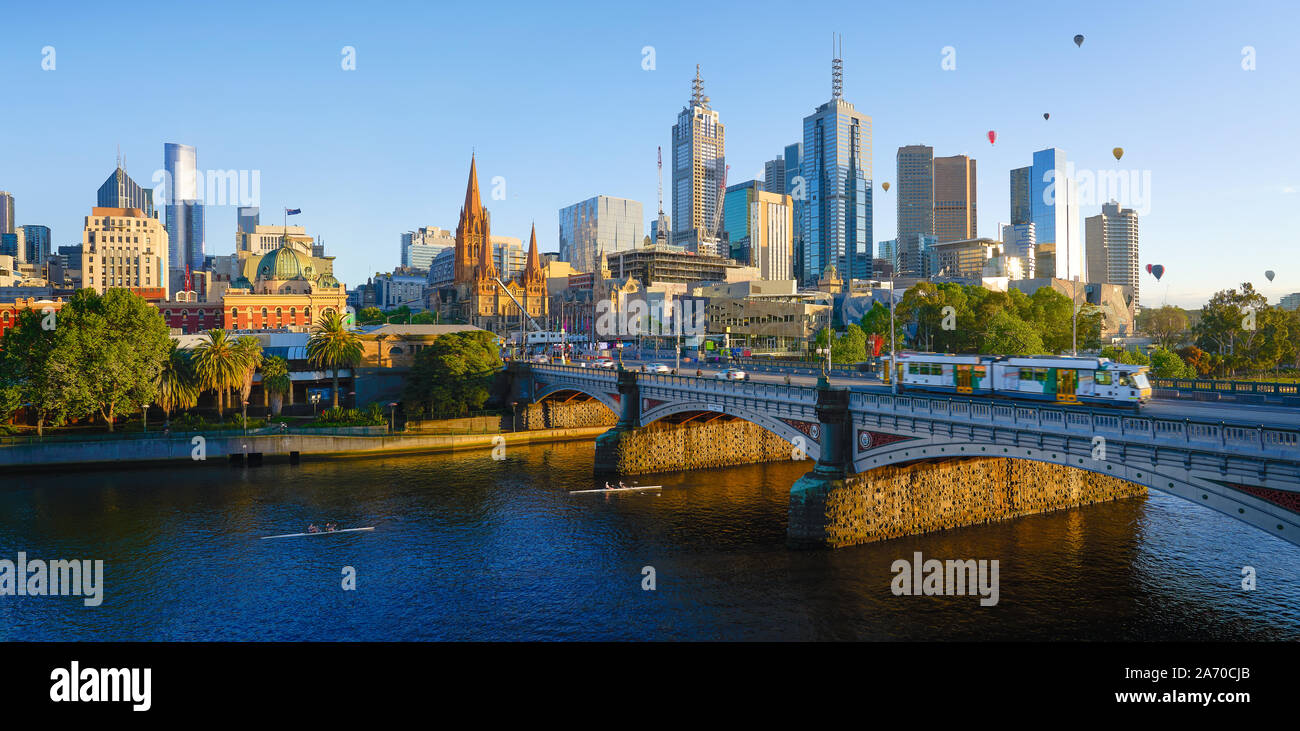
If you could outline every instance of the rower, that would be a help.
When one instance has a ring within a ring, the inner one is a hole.
[[[610,484],[609,482],[606,482],[604,487],[608,490],[609,489],[614,489]]]
[[[626,485],[621,481],[620,480],[618,484],[619,488],[626,488]]]
[[[316,533],[320,532],[320,528],[316,527],[314,523],[309,525],[308,530],[309,533]]]

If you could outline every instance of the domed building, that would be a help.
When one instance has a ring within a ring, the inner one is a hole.
[[[317,257],[301,248],[301,243],[285,237],[278,248],[261,255],[245,251],[239,252],[241,274],[232,283],[224,298],[227,327],[235,329],[288,329],[292,331],[308,331],[320,315],[329,310],[346,312],[346,290],[333,275],[333,257]]]

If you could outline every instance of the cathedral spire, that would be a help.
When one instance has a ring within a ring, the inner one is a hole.
[[[536,237],[535,222],[531,230],[529,247],[526,266],[528,271],[536,271],[540,272],[541,266]]]
[[[477,178],[476,165],[476,157],[472,155],[470,171],[465,200],[465,210],[475,216],[481,207],[481,202]]]

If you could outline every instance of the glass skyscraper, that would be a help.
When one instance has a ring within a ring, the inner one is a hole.
[[[559,213],[559,239],[560,259],[568,262],[578,271],[591,272],[599,269],[599,256],[634,249],[642,243],[644,229],[642,204],[637,201],[600,195],[561,209]]]
[[[1084,248],[1079,229],[1080,222],[1076,182],[1068,174],[1065,153],[1055,147],[1034,152],[1032,166],[1013,170],[1010,177],[1010,187],[1012,224],[1033,223],[1037,257],[1041,260],[1053,262],[1049,269],[1038,268],[1037,276],[1082,281],[1086,278]]]
[[[672,207],[673,243],[696,253],[726,255],[727,251],[720,251],[720,217],[724,191],[720,188],[726,176],[725,155],[725,130],[718,113],[709,106],[709,98],[703,94],[703,82],[697,65],[690,103],[682,108],[672,129]]]
[[[137,208],[143,211],[146,217],[155,217],[154,198],[153,190],[139,186],[119,165],[97,190],[97,203],[98,207],[123,208]]]
[[[800,172],[806,184],[807,195],[802,214],[802,259],[801,276],[804,283],[815,282],[829,265],[834,265],[845,282],[855,278],[869,278],[872,274],[872,189],[871,118],[856,111],[852,104],[842,99],[836,86],[833,98],[804,119],[803,151]]]
[[[799,281],[804,281],[802,272],[803,250],[803,239],[802,218],[803,208],[806,197],[806,187],[800,171],[803,149],[802,141],[785,146],[784,151],[785,194],[791,196],[793,206],[791,223],[793,232],[792,254],[794,259],[792,269],[794,278]]]
[[[204,262],[204,211],[200,191],[201,181],[194,147],[175,143],[164,143],[165,195],[166,228],[169,239],[169,268],[181,271],[202,269]]]
[[[27,263],[41,265],[47,262],[51,254],[51,232],[48,226],[40,225],[29,225],[20,226],[24,234]]]
[[[922,247],[921,236],[931,236],[935,234],[934,195],[935,182],[933,148],[925,145],[908,145],[898,149],[896,156],[896,181],[897,209],[896,240],[898,248],[897,274],[902,274],[919,276],[923,274]]]
[[[724,205],[724,227],[729,245],[729,252],[723,253],[731,258],[743,262],[749,262],[750,228],[751,206],[756,199],[758,193],[764,189],[763,182],[752,180],[727,187]]]

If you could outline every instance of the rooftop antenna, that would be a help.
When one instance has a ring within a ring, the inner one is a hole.
[[[707,98],[703,96],[703,82],[700,71],[700,65],[697,64],[695,77],[692,83],[692,106],[707,106]]]
[[[122,158],[120,148],[120,142],[117,146],[117,158],[116,167],[120,169],[122,166]]]
[[[665,217],[663,208],[662,183],[662,147],[660,146],[657,153],[658,167],[658,216],[656,228],[656,244],[667,244],[667,233],[665,229]]]
[[[842,95],[843,76],[842,45],[842,35],[833,34],[832,88],[833,99],[839,99]]]

